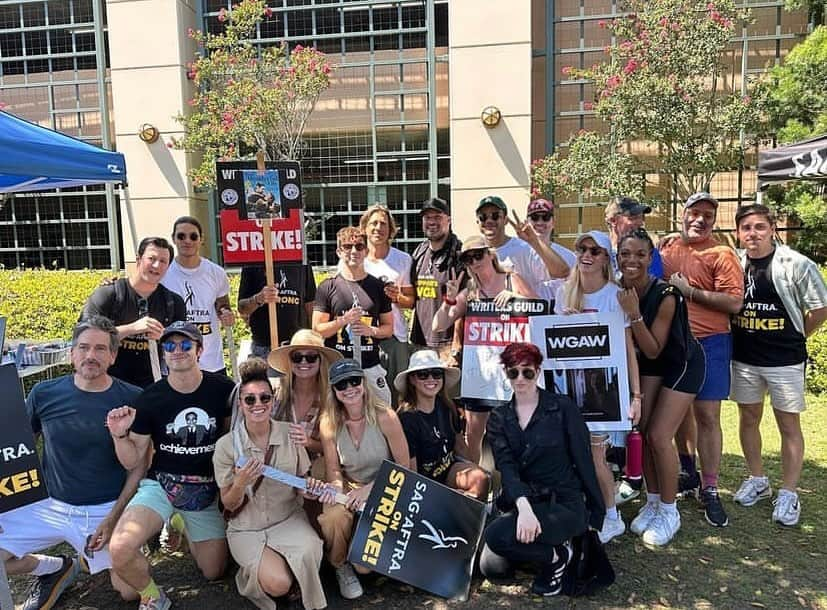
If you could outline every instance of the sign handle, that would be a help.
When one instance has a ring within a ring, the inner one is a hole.
[[[157,341],[153,339],[148,339],[148,346],[153,378],[155,382],[159,381],[161,378],[160,361],[159,363],[158,346]]]
[[[232,325],[227,327],[225,327],[227,344],[233,377],[234,381],[238,382],[240,379],[238,371],[238,365],[233,330]]]
[[[264,257],[266,280],[266,285],[271,287],[275,286],[272,256],[272,221],[269,215],[262,223]],[[277,322],[277,312],[275,303],[268,303],[268,317],[270,329],[270,346],[271,350],[279,347],[279,342]],[[266,170],[266,155],[264,151],[260,149],[256,154],[256,158],[257,172],[263,176]]]

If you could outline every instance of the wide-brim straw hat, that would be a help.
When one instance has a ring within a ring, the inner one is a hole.
[[[291,367],[290,356],[292,352],[299,350],[313,350],[319,352],[323,361],[321,370],[326,372],[330,365],[344,357],[338,351],[324,346],[324,341],[321,335],[311,329],[301,329],[294,334],[289,345],[280,347],[271,351],[268,356],[268,363],[274,369],[286,375],[291,374]]]
[[[394,386],[403,396],[407,390],[407,379],[409,374],[421,370],[433,369],[437,368],[444,371],[444,389],[449,390],[456,386],[460,378],[460,369],[448,366],[440,360],[436,352],[432,350],[421,350],[412,354],[410,358],[409,367],[397,375],[394,380]]]
[[[472,235],[464,240],[461,245],[460,254],[473,250],[484,249],[488,250],[490,247],[481,235]]]

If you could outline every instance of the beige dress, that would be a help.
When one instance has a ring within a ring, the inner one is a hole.
[[[308,610],[324,608],[327,604],[319,574],[322,552],[322,542],[308,522],[299,493],[293,488],[265,477],[250,501],[228,523],[227,538],[230,551],[240,567],[235,579],[239,592],[263,610],[275,610],[277,604],[261,589],[257,576],[263,550],[266,546],[284,557],[300,587],[304,608]],[[288,473],[303,476],[311,465],[305,449],[296,446],[288,439],[289,426],[286,422],[271,421],[270,445],[275,447],[269,465]],[[213,459],[216,481],[220,489],[232,484],[236,459],[231,433],[219,439]],[[254,445],[242,425],[240,432],[244,455],[264,461],[264,453]]]

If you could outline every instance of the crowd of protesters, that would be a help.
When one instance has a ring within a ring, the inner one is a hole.
[[[608,448],[625,443],[624,435],[591,431],[575,401],[543,385],[541,350],[531,343],[511,343],[496,357],[512,392],[506,404],[464,403],[460,390],[463,321],[470,303],[488,298],[499,307],[519,298],[545,299],[555,315],[616,312],[623,318],[630,421],[642,432],[645,501],[629,527],[648,547],[666,546],[681,530],[677,497],[696,496],[711,526],[724,527],[730,522],[717,483],[722,448],[721,401],[730,397],[739,405],[741,442],[749,474],[732,499],[747,508],[774,496],[763,467],[759,426],[767,393],[781,435],[782,475],[771,518],[783,526],[797,526],[802,509],[797,490],[805,451],[799,418],[805,407],[806,339],[827,320],[827,288],[814,262],[776,241],[774,213],[761,204],[740,207],[735,218],[740,254],[712,236],[720,205],[708,192],[689,196],[680,214],[680,232],[657,241],[642,227],[651,207],[621,196],[606,206],[606,231],[591,230],[576,237],[574,253],[553,240],[555,204],[543,198],[529,202],[524,220],[497,195],[484,196],[475,210],[479,232],[462,240],[452,232],[449,204],[435,197],[419,206],[425,240],[409,255],[391,245],[398,227],[386,206],[369,206],[358,225],[337,232],[338,268],[317,287],[311,266],[276,266],[277,285],[268,286],[262,265],[243,268],[236,312],[248,322],[252,335],[252,356],[240,364],[238,384],[225,373],[220,327],[234,324],[226,271],[199,255],[204,231],[196,218],[182,217],[173,224],[172,244],[160,236],[142,239],[130,278],[105,283],[90,296],[72,336],[72,374],[35,385],[26,402],[32,428],[43,440],[43,467],[50,498],[0,515],[0,553],[9,573],[35,575],[24,609],[50,609],[83,568],[92,573],[109,569],[112,585],[125,600],[139,600],[139,610],[165,610],[173,605],[151,570],[144,544],[161,531],[174,548],[184,540],[205,579],[219,579],[234,560],[238,592],[260,608],[275,609],[277,598],[290,597],[310,610],[328,605],[319,574],[322,561],[330,562],[343,598],[361,597],[364,568],[347,562],[356,516],[367,500],[383,460],[391,460],[489,505],[479,568],[486,577],[513,578],[515,562],[535,567],[534,594],[558,595],[576,538],[591,529],[604,545],[627,531],[616,505],[630,498],[607,461]],[[263,476],[266,466],[307,479],[303,492]],[[282,345],[271,345],[267,306],[275,304]],[[42,554],[60,541],[73,547],[77,556]],[[499,478],[481,464],[487,441]]]

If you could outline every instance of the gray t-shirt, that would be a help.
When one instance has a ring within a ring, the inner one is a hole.
[[[38,383],[28,395],[27,410],[34,433],[42,433],[44,442],[43,465],[46,484],[51,497],[75,506],[100,504],[116,500],[122,490],[127,473],[120,464],[115,453],[113,441],[105,424],[107,414],[111,409],[125,405],[133,406],[142,389],[112,377],[112,384],[108,390],[101,392],[86,392],[75,387],[73,374]]]

